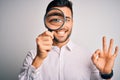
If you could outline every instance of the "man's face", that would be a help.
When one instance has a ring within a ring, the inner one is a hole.
[[[56,31],[54,31],[54,41],[58,43],[60,43],[64,42],[69,39],[69,35],[70,36],[72,31],[73,21],[71,10],[67,7],[55,7],[57,8],[63,11],[63,12],[66,17],[66,22],[64,24],[62,28]]]

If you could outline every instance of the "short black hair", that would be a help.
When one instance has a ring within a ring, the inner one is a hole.
[[[46,15],[50,9],[54,7],[68,7],[71,11],[73,17],[73,15],[72,2],[68,0],[55,0],[51,1],[48,5],[46,11]]]

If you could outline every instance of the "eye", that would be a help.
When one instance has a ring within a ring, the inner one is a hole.
[[[60,19],[55,18],[57,19],[52,19],[48,22],[62,22],[62,20]]]
[[[70,22],[72,20],[70,19],[66,19],[66,22]]]

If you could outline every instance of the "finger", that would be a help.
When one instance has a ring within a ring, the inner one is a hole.
[[[96,53],[96,59],[98,59],[102,54],[100,50],[98,50],[100,49],[96,50],[95,55]]]
[[[39,42],[39,38],[37,37],[36,39],[36,43],[38,43]]]
[[[43,40],[43,43],[49,44],[53,44],[53,39],[52,41],[51,37],[45,37],[41,40]]]
[[[42,46],[46,45],[44,46],[48,45],[47,46],[51,45],[52,47],[53,43],[53,40],[51,39],[43,39],[41,40],[42,39],[38,40],[37,44]]]
[[[49,36],[45,36],[41,38],[43,39],[41,40],[46,41],[52,41],[51,37]]]
[[[43,53],[47,53],[47,51],[40,48],[38,44],[37,46],[37,55],[39,55]]]
[[[103,52],[106,53],[107,53],[107,48],[106,41],[106,37],[104,35],[103,40]]]
[[[45,41],[51,41],[52,43],[52,40],[50,36],[41,36],[43,37],[38,37],[36,38],[36,42],[41,42],[41,43]]]
[[[48,46],[44,46],[43,45],[42,50],[46,51],[50,51],[52,48],[52,46],[50,46],[46,45]]]
[[[100,50],[98,50],[100,49],[96,50],[92,57],[93,62],[96,63],[97,60],[100,54]]]
[[[118,54],[119,50],[118,46],[116,46],[115,51],[113,55],[115,58]]]
[[[112,38],[110,41],[108,52],[110,55],[112,53],[113,45],[114,40]]]
[[[94,64],[96,64],[97,63],[96,54],[93,54],[91,58]]]
[[[54,37],[53,34],[55,33],[53,32],[47,31],[43,34],[46,36],[50,36],[53,40]]]
[[[50,46],[48,45],[52,46],[53,42],[51,41],[45,41],[41,43],[44,47],[44,44],[46,46]]]
[[[52,48],[43,47],[45,48],[40,48],[40,54],[49,52],[51,49]]]

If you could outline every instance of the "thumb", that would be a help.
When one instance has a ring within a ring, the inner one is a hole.
[[[46,31],[45,31],[43,35],[46,36],[50,36],[53,40],[54,38],[54,32]]]

